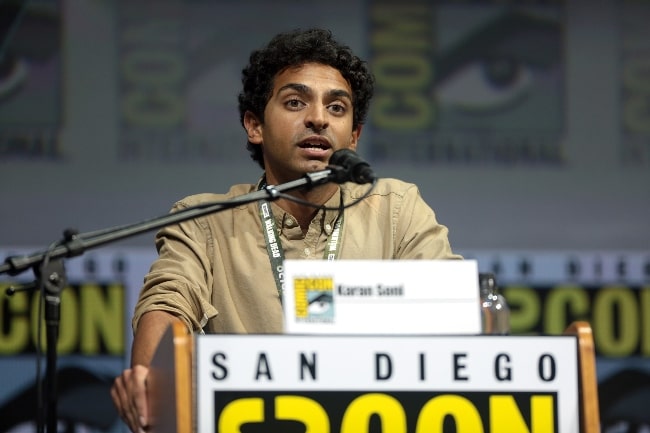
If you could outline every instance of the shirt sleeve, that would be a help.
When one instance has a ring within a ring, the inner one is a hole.
[[[144,283],[136,305],[132,322],[133,330],[135,330],[142,315],[149,311],[160,310],[168,312],[180,318],[191,331],[200,331],[208,319],[217,315],[217,310],[210,302],[213,283],[212,279],[211,252],[214,248],[214,241],[203,218],[199,218],[165,227],[158,232],[155,239],[158,257],[153,263],[148,274],[144,277]],[[186,206],[179,201],[171,211],[177,211]]]
[[[400,205],[393,208],[393,225],[395,229],[395,238],[397,249],[395,253],[397,259],[462,259],[461,255],[453,253],[449,239],[449,232],[447,227],[439,223],[433,210],[423,199],[416,185],[407,183]]]

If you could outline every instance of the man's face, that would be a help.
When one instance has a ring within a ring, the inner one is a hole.
[[[321,64],[309,63],[301,66],[289,68],[281,72],[275,77],[273,90],[264,112],[264,125],[252,113],[246,113],[245,124],[250,142],[263,147],[263,151],[267,180],[269,184],[278,184],[293,180],[307,173],[324,169],[333,152],[342,148],[356,149],[361,127],[353,130],[353,112],[352,91],[350,86],[337,69]]]

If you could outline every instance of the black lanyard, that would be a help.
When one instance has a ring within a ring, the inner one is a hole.
[[[266,242],[267,250],[277,289],[281,301],[284,288],[284,274],[283,270],[284,252],[276,225],[274,216],[269,201],[260,201],[258,206],[262,227]],[[341,211],[336,220],[332,231],[328,238],[323,258],[327,260],[335,260],[338,256],[341,243],[341,231],[343,223],[343,212]],[[264,182],[262,182],[260,189],[264,187]]]

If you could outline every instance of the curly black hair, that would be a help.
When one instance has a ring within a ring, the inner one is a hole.
[[[275,76],[286,68],[311,63],[317,63],[327,65],[337,69],[350,84],[353,94],[353,129],[362,125],[365,121],[374,89],[374,78],[365,61],[354,55],[349,47],[336,41],[329,30],[315,28],[304,30],[298,29],[276,35],[264,48],[251,52],[249,63],[242,71],[242,79],[243,89],[238,96],[240,119],[243,126],[246,111],[252,112],[260,121],[264,123],[264,109],[271,96]],[[254,145],[248,142],[247,147],[253,160],[264,168],[261,146]]]

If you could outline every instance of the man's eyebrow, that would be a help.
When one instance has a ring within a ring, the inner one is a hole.
[[[352,97],[348,91],[341,89],[334,89],[330,91],[329,90],[328,95],[332,97],[342,98],[346,98],[352,101]]]
[[[289,83],[285,85],[278,89],[278,94],[279,94],[287,90],[293,90],[299,92],[299,93],[308,94],[312,93],[312,92],[311,88],[303,84],[295,83]]]
[[[312,89],[308,86],[303,84],[297,83],[289,83],[278,89],[278,94],[279,94],[287,90],[293,90],[305,94],[309,95],[313,93]],[[333,89],[327,92],[328,97],[345,98],[352,100],[352,97],[349,92],[343,89]]]

